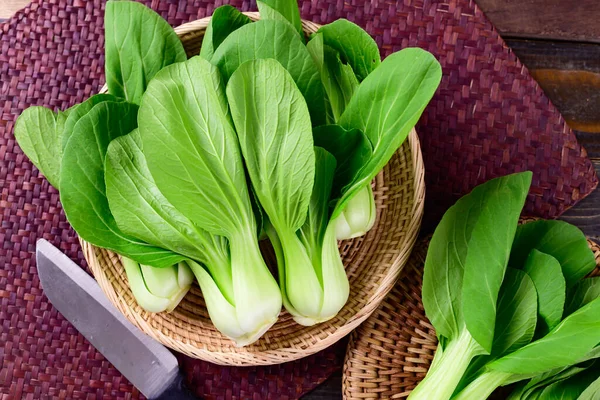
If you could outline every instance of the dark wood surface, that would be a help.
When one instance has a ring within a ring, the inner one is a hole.
[[[580,41],[600,42],[600,24],[598,24],[598,0],[475,0],[503,36],[508,37],[542,38],[546,39]]]

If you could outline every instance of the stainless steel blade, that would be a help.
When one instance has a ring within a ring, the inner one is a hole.
[[[87,339],[136,387],[148,398],[157,398],[175,380],[178,370],[177,360],[165,347],[143,333],[129,322],[109,301],[101,290],[96,281],[58,249],[44,239],[39,239],[36,245],[36,257],[39,276],[44,292],[56,309],[68,319],[82,335]]]

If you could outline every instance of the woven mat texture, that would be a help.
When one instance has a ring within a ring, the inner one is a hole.
[[[41,291],[33,257],[36,238],[44,237],[62,249],[73,259],[85,266],[81,250],[60,206],[58,194],[29,162],[18,147],[13,136],[14,121],[23,109],[34,104],[63,109],[97,92],[103,83],[103,0],[37,0],[0,27],[0,280],[0,393],[3,399],[106,399],[139,398],[140,394],[52,307]],[[491,177],[528,168],[535,170],[534,185],[528,206],[528,212],[544,216],[555,216],[589,193],[598,184],[592,165],[559,114],[473,2],[468,0],[339,1],[301,1],[302,16],[320,24],[342,17],[355,21],[375,37],[384,55],[408,46],[420,46],[434,53],[442,63],[444,75],[440,90],[431,103],[418,127],[427,168],[428,206],[426,213],[431,222],[451,203],[452,199]],[[256,368],[230,369],[180,357],[188,381],[199,395],[217,399],[293,399],[313,388],[342,364],[343,344],[307,359],[279,366]],[[143,1],[156,10],[174,26],[209,15],[221,2],[173,0]],[[234,0],[232,4],[245,11],[255,9],[255,3]]]

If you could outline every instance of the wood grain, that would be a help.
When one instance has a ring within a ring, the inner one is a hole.
[[[598,0],[476,0],[476,2],[499,31],[503,37],[523,37],[581,41],[600,42],[600,24],[598,24]]]
[[[576,130],[588,132],[600,132],[600,45],[596,44],[553,42],[538,40],[508,40],[507,43],[524,64],[565,118],[570,127]]]
[[[0,0],[0,20],[7,19],[11,17],[15,12],[22,8],[26,6],[30,3],[30,0]]]
[[[508,40],[507,44],[528,68],[530,72],[565,118],[570,127],[574,129],[579,141],[586,149],[600,176],[600,44],[561,42],[554,42],[539,40]],[[564,214],[561,218],[581,228],[585,234],[596,240],[600,240],[600,191],[597,190]]]
[[[596,190],[586,198],[562,215],[560,219],[564,220],[578,227],[592,239],[598,243],[600,243],[600,191]],[[600,176],[600,158],[592,158],[598,174]]]

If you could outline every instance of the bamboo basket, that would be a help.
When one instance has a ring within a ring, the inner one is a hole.
[[[336,317],[329,321],[310,327],[297,325],[285,310],[281,313],[279,320],[260,340],[249,346],[236,349],[231,341],[219,333],[210,322],[199,287],[195,284],[177,308],[171,313],[147,313],[137,305],[130,291],[125,273],[118,255],[81,241],[85,257],[99,285],[110,300],[131,322],[151,337],[172,349],[192,357],[223,365],[242,366],[278,364],[298,359],[315,353],[333,344],[348,334],[369,316],[377,307],[394,285],[412,249],[418,233],[423,212],[424,196],[424,167],[417,134],[413,129],[405,143],[373,182],[377,211],[377,219],[375,227],[363,237],[340,243],[340,249],[350,282],[351,290],[348,302]],[[176,32],[180,36],[189,57],[198,54],[205,29],[210,21],[209,17],[176,27]],[[307,34],[315,32],[320,26],[303,20],[303,28]],[[267,264],[275,266],[274,254],[263,248]],[[258,13],[246,13],[253,20],[258,20]]]
[[[397,285],[389,294],[376,311],[357,329],[352,333],[347,349],[343,371],[343,399],[405,399],[424,377],[432,361],[437,345],[437,338],[433,327],[425,315],[421,296],[422,274],[430,238],[425,238],[417,243]],[[588,239],[589,245],[595,256],[597,267],[591,275],[600,276],[600,245]],[[490,399],[505,399],[511,387],[498,389]]]

